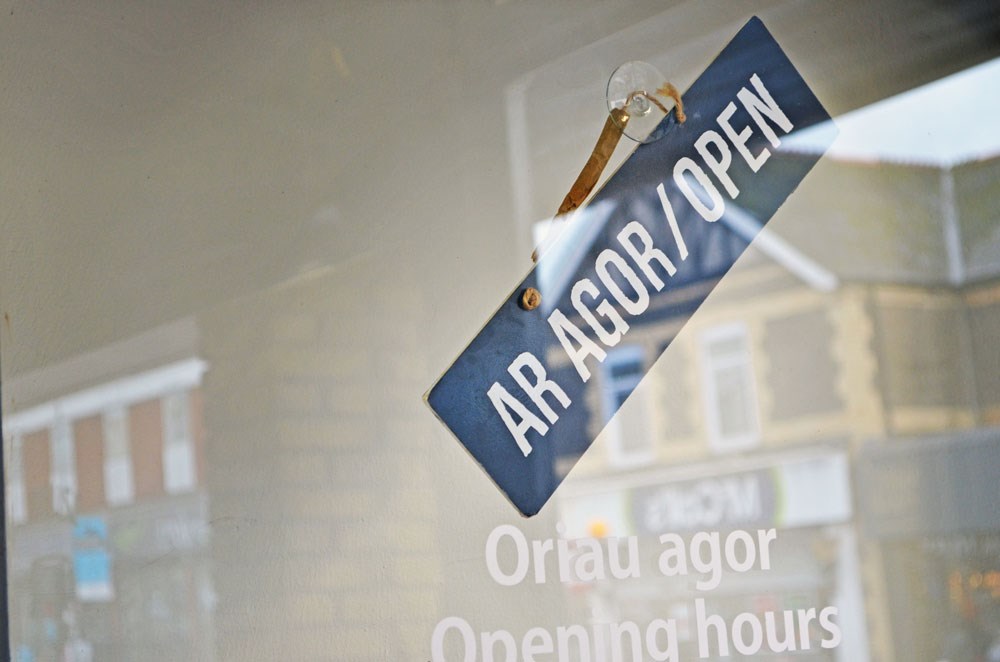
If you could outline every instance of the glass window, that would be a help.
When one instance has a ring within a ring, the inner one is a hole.
[[[4,464],[7,470],[6,481],[6,499],[8,516],[13,524],[23,523],[27,516],[27,508],[25,487],[23,479],[23,459],[22,446],[23,440],[20,433],[15,433],[11,436],[10,453]]]
[[[746,449],[760,442],[754,374],[745,326],[739,325],[729,325],[711,329],[703,334],[702,346],[704,392],[707,428],[710,442],[713,449],[720,452]]]
[[[604,384],[602,388],[607,438],[609,464],[614,467],[625,467],[649,462],[654,454],[654,437],[650,428],[649,403],[645,390],[640,390],[627,409],[619,410],[636,389],[645,373],[644,354],[640,346],[623,346],[610,350],[603,366]]]
[[[117,407],[104,413],[102,417],[104,440],[104,475],[105,497],[108,505],[115,506],[130,503],[134,497],[134,479],[128,433],[127,408]]]
[[[62,417],[57,417],[51,431],[51,472],[52,504],[54,512],[61,515],[68,515],[74,512],[76,503],[77,481],[73,436],[70,421]]]
[[[162,400],[163,424],[163,473],[164,489],[171,494],[189,491],[195,487],[196,477],[194,446],[192,437],[189,394],[186,392],[167,395]]]
[[[1000,661],[1000,121],[1000,13],[995,0],[770,0],[766,2],[450,0],[446,2],[113,2],[8,2],[0,12],[0,377],[6,603],[0,609],[13,661],[110,662],[572,660],[793,660],[828,662]],[[482,359],[453,382],[450,415],[487,449],[471,458],[423,398],[482,330]],[[535,515],[523,518],[488,477],[499,466],[532,493],[555,489]],[[669,114],[659,141],[619,140],[607,92],[623,83],[633,135]],[[746,25],[755,39],[728,68],[728,83],[691,87]],[[575,182],[608,156],[593,193],[573,213],[553,218]],[[785,103],[804,82],[841,132],[834,143],[809,94]],[[681,92],[688,124],[676,120],[666,82]],[[537,309],[514,299],[530,284],[542,295]],[[764,27],[788,58],[761,47]],[[510,325],[486,326],[498,311]]]

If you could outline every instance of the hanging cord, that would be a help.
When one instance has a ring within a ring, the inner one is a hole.
[[[643,97],[658,107],[665,115],[670,112],[655,95],[670,97],[675,103],[675,115],[679,123],[684,123],[686,119],[680,94],[671,83],[667,82],[652,95],[643,90],[633,91],[626,99],[622,108],[615,108],[611,110],[595,146],[585,165],[558,209],[556,216],[562,216],[578,208],[589,196],[607,165],[624,132],[630,118],[627,109],[636,97]],[[532,261],[537,263],[538,255],[537,248],[532,254]]]
[[[563,200],[556,214],[557,217],[567,214],[578,208],[587,198],[599,180],[622,136],[630,118],[627,108],[638,97],[643,97],[658,107],[665,115],[670,112],[655,95],[670,97],[675,103],[675,115],[679,123],[684,123],[686,119],[680,94],[671,83],[666,82],[652,95],[643,90],[638,90],[629,94],[622,108],[612,108],[592,152],[585,165],[568,193]],[[521,294],[521,307],[527,310],[532,310],[540,304],[541,298],[540,293],[534,288],[529,287]],[[538,248],[532,252],[531,258],[534,263],[538,261]]]

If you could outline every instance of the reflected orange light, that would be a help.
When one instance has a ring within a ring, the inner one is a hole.
[[[596,538],[605,538],[608,534],[608,525],[603,519],[596,519],[588,522],[588,532],[591,537]]]
[[[963,579],[961,573],[957,571],[953,571],[949,576],[949,596],[953,605],[957,607],[961,605],[963,594]]]

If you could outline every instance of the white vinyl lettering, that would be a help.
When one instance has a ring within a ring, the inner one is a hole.
[[[444,619],[439,622],[433,631],[431,643],[433,662],[448,662],[445,656],[444,639],[449,630],[453,629],[457,630],[462,639],[464,653],[461,659],[465,662],[475,662],[477,648],[475,634],[468,622],[459,617],[452,616]]]
[[[494,528],[489,535],[486,542],[485,559],[490,576],[501,586],[513,586],[519,584],[526,577],[530,564],[529,545],[524,535],[516,526],[505,524]],[[500,568],[499,553],[499,547],[501,542],[505,537],[510,539],[514,544],[516,555],[516,563],[513,572],[507,574]]]

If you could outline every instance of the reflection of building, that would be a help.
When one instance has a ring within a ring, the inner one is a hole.
[[[845,639],[837,651],[816,653],[819,659],[936,659],[961,645],[981,656],[996,638],[1000,588],[998,455],[1000,412],[1000,367],[994,341],[1000,331],[1000,230],[993,207],[1000,190],[1000,159],[956,164],[866,164],[824,160],[771,224],[783,239],[757,241],[687,325],[683,301],[697,299],[696,284],[673,289],[675,313],[631,331],[597,371],[598,386],[586,394],[591,431],[603,430],[600,444],[584,455],[558,497],[570,537],[639,535],[655,546],[658,533],[777,527],[780,559],[768,574],[732,577],[705,598],[720,615],[800,605],[838,604]],[[589,586],[585,606],[620,619],[679,614],[683,623],[695,591],[673,579]],[[632,396],[606,428],[608,414],[629,392]],[[653,364],[668,341],[671,349]],[[635,389],[645,369],[650,376]]]
[[[587,536],[598,530],[612,536],[639,535],[642,549],[657,549],[660,534],[676,533],[688,540],[698,531],[777,528],[774,569],[731,576],[710,592],[697,591],[691,583],[660,577],[653,567],[642,583],[616,583],[591,587],[588,604],[613,620],[677,617],[685,656],[695,656],[691,607],[696,598],[705,598],[708,610],[730,619],[742,612],[762,612],[837,605],[846,638],[835,654],[820,649],[817,639],[803,655],[811,659],[864,660],[866,640],[850,472],[852,407],[864,405],[841,387],[838,362],[856,348],[849,296],[836,305],[845,290],[823,291],[837,278],[787,244],[764,241],[749,252],[682,332],[678,330],[717,272],[710,270],[668,293],[657,320],[629,330],[628,344],[614,348],[596,376],[598,386],[578,395],[589,405],[591,431],[598,432],[624,396],[633,395],[602,433],[601,442],[580,460],[572,480],[558,494],[569,537]],[[702,247],[691,233],[686,239],[693,256]],[[636,389],[636,377],[648,369],[651,376]],[[672,348],[654,365],[650,364],[668,342]]]
[[[1000,453],[1000,430],[994,427],[954,431],[929,437],[901,439],[865,447],[860,456],[857,472],[864,534],[881,561],[896,658],[917,658],[922,651],[932,650],[951,660],[973,653],[981,655],[1000,640],[1000,504],[1000,487],[996,479]]]
[[[496,517],[483,514],[484,499],[458,497],[478,490],[494,499],[490,507],[507,516],[510,510],[451,440],[439,447],[428,442],[437,425],[417,395],[428,386],[421,329],[434,310],[413,284],[418,276],[367,258],[352,264],[350,280],[338,268],[323,272],[222,305],[199,320],[204,355],[212,367],[205,380],[206,424],[211,433],[207,453],[212,516],[213,582],[220,598],[215,618],[219,660],[424,660],[433,626],[447,615],[460,614],[476,622],[483,604],[501,605],[506,628],[539,626],[538,611],[523,610],[528,602],[554,620],[560,615],[561,586],[529,588],[498,594],[481,561],[482,547]],[[528,532],[551,535],[552,527],[541,516],[524,526]]]
[[[807,449],[797,452],[760,454],[720,467],[718,461],[648,469],[631,475],[583,480],[561,497],[569,537],[591,536],[603,526],[611,536],[638,535],[642,548],[653,552],[646,561],[655,561],[660,534],[677,533],[687,541],[698,531],[777,529],[778,536],[771,548],[774,560],[771,570],[724,575],[718,586],[706,592],[697,589],[693,580],[664,579],[653,564],[643,570],[643,583],[622,583],[591,587],[601,609],[619,619],[641,620],[656,617],[678,618],[683,658],[696,658],[692,606],[696,599],[705,599],[710,612],[720,613],[729,621],[738,614],[838,605],[845,616],[862,609],[857,578],[857,562],[850,523],[851,507],[846,454],[831,449]],[[828,659],[814,641],[808,659]],[[608,491],[608,481],[617,478],[621,487]]]
[[[157,367],[116,376],[89,374],[88,366],[106,370],[123,346],[73,360],[31,376],[22,383],[22,392],[34,392],[36,399],[3,421],[9,444],[7,492],[13,651],[35,654],[37,660],[60,659],[64,645],[90,648],[95,659],[145,659],[212,660],[212,613],[214,598],[208,563],[207,497],[204,490],[201,380],[206,364],[194,358],[168,360]]]

